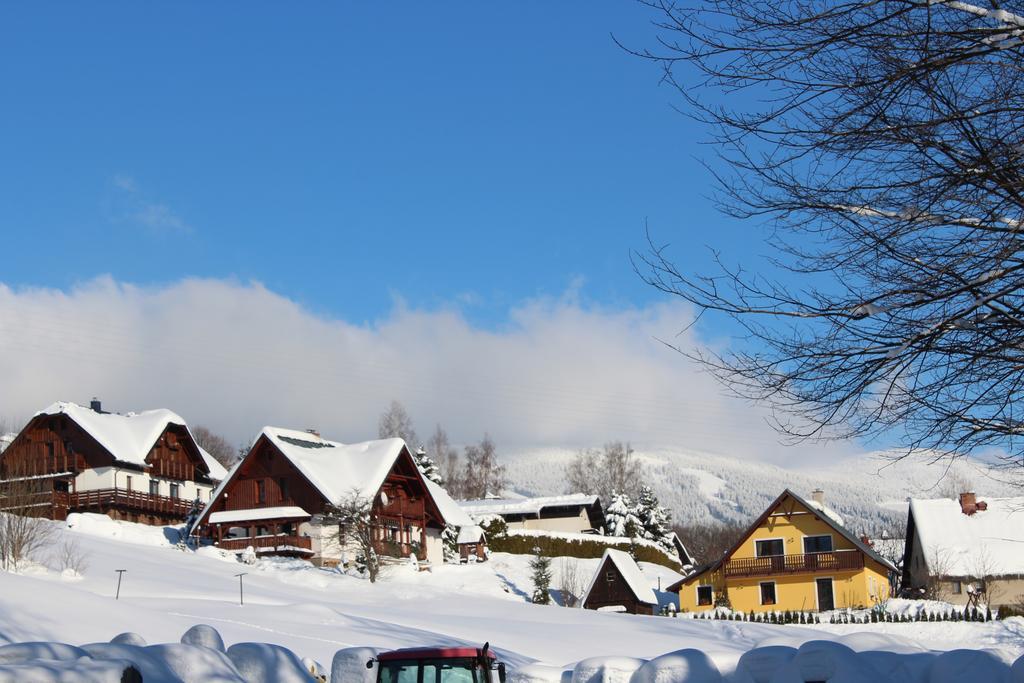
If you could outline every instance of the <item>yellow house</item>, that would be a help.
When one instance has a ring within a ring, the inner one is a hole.
[[[741,612],[796,611],[822,611],[840,608],[871,607],[890,596],[890,576],[898,570],[842,525],[842,520],[824,505],[821,491],[814,491],[814,500],[806,500],[787,488],[746,531],[739,542],[719,559],[669,587],[669,591],[678,593],[680,611],[705,611],[723,604]]]

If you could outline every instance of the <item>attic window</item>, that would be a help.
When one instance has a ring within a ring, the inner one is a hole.
[[[609,571],[607,572],[606,573],[606,581],[609,583],[613,583],[615,580],[615,576],[614,572],[610,571]]]

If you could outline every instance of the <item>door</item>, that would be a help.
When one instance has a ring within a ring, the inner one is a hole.
[[[834,609],[833,580],[830,578],[820,578],[816,580],[818,611],[825,611]]]

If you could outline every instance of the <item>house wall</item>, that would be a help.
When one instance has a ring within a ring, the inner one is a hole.
[[[512,528],[578,533],[592,529],[590,520],[585,508],[581,508],[578,514],[574,516],[555,517],[536,519],[526,519],[521,522],[508,523],[508,528]]]
[[[173,483],[179,486],[178,499],[190,501],[198,497],[203,502],[208,502],[214,486],[189,480],[175,480],[152,476],[148,473],[109,466],[88,469],[79,473],[74,479],[74,490],[80,492],[94,490],[116,488],[126,490],[131,479],[131,490],[143,493],[150,493],[150,482],[155,480],[158,484],[157,495],[170,497],[171,493],[170,485]]]

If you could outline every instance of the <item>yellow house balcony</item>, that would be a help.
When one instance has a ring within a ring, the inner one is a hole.
[[[844,550],[840,551],[734,559],[725,562],[724,572],[725,578],[734,578],[809,573],[847,571],[856,571],[864,568],[864,554],[857,550]]]

